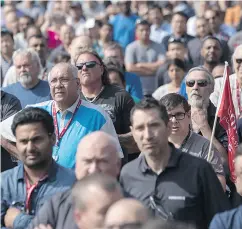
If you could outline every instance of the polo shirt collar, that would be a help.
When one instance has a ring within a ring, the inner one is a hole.
[[[180,156],[181,158],[182,152],[180,150],[175,148],[173,144],[169,142],[169,146],[171,147],[171,155],[169,159],[168,163],[166,167],[167,168],[177,167],[179,162]],[[147,164],[144,154],[141,158],[140,165],[141,172],[145,173],[146,172],[148,171],[152,171],[148,164]]]
[[[80,99],[80,96],[78,96],[77,100],[72,104],[74,105],[72,105],[64,111],[62,111],[59,109],[57,103],[56,106],[56,112],[57,112],[61,111],[59,112],[63,113],[67,111],[72,113],[73,114],[75,110]]]
[[[58,166],[56,162],[52,159],[52,162],[48,171],[47,179],[50,181],[55,181],[56,179],[57,172],[58,170]],[[22,162],[18,167],[17,180],[24,180],[25,176],[24,171],[24,166]]]

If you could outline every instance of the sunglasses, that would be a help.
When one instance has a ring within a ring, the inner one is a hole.
[[[84,65],[88,68],[93,68],[97,65],[101,65],[100,66],[102,65],[100,64],[95,61],[88,61],[90,62],[81,63],[76,65],[76,68],[77,66],[78,70],[83,70],[81,69],[85,66]]]
[[[242,58],[240,59],[236,59],[236,62],[237,64],[241,64],[242,62]]]
[[[189,87],[193,87],[197,81],[197,85],[200,87],[206,87],[208,85],[208,81],[206,80],[200,80],[194,81],[196,80],[189,80],[191,81],[186,81],[186,85]]]

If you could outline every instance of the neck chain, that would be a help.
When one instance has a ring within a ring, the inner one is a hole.
[[[87,98],[84,94],[82,91],[82,93],[84,97],[86,100],[87,101],[91,103],[92,103],[97,99],[104,89],[104,87],[103,85],[99,93],[92,99]]]

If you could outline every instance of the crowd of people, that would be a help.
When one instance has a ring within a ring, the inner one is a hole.
[[[29,1],[2,0],[1,5],[1,123],[1,228],[12,229],[167,229],[242,229],[242,27],[242,1],[89,1],[47,0]],[[216,114],[221,102],[227,63],[230,67],[229,78],[239,144],[234,155],[233,162],[236,181],[231,178],[232,174],[228,152],[231,147],[228,134]]]

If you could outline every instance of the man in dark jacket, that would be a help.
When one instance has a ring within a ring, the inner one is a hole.
[[[76,178],[79,180],[91,174],[97,173],[101,173],[106,174],[113,177],[117,177],[119,173],[120,169],[120,160],[118,155],[118,151],[114,138],[105,133],[97,131],[99,132],[94,132],[84,137],[80,142],[77,150],[76,159],[76,169],[75,167]],[[49,201],[45,203],[36,216],[28,228],[33,229],[41,224],[48,225],[48,224],[54,228],[63,229],[73,229],[77,227],[74,221],[74,210],[72,205],[72,201],[71,190],[62,193],[55,196]],[[90,228],[100,228],[101,226],[96,224],[94,219],[88,219],[94,225],[90,225]],[[103,200],[101,201],[97,199],[98,203],[106,205],[107,203]],[[88,209],[88,211],[95,211],[95,209]],[[91,207],[94,208],[94,205],[87,205]],[[103,216],[107,212],[102,212]],[[97,197],[95,195],[93,198]]]

